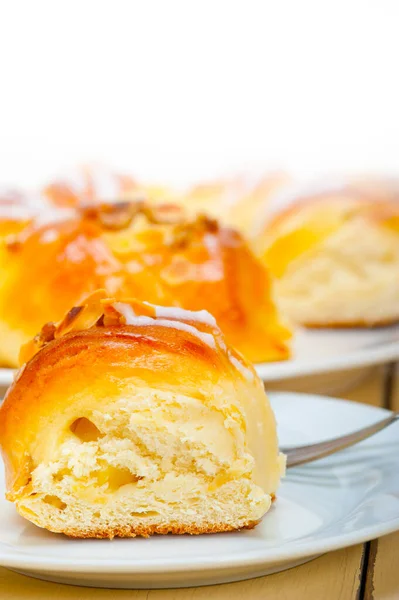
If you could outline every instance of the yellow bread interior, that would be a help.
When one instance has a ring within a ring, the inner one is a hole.
[[[332,325],[375,325],[393,322],[399,319],[399,235],[395,232],[363,221],[352,221],[345,224],[329,236],[300,255],[287,265],[283,276],[276,280],[275,291],[281,311],[295,321],[307,325],[327,326]]]
[[[295,322],[310,326],[371,326],[393,322],[399,319],[399,230],[397,226],[399,210],[397,202],[365,199],[344,192],[337,196],[314,198],[294,204],[272,220],[260,242],[259,251],[263,261],[275,278],[275,291],[278,304],[283,313]]]
[[[124,530],[171,527],[205,530],[220,525],[236,528],[260,519],[270,507],[271,495],[276,489],[280,477],[282,465],[271,448],[273,444],[273,432],[262,430],[268,442],[264,458],[273,457],[275,465],[266,464],[260,469],[246,443],[244,432],[240,426],[240,415],[231,407],[205,406],[200,400],[168,392],[144,389],[125,390],[119,399],[99,410],[87,411],[87,397],[85,401],[86,410],[76,413],[76,405],[70,418],[64,414],[41,433],[41,439],[31,453],[32,463],[38,465],[32,472],[32,479],[16,502],[18,511],[36,524],[54,531],[64,531],[73,535],[110,532],[121,534]],[[72,432],[80,418],[80,428]]]

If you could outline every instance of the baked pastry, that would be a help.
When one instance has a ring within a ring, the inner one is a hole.
[[[228,347],[212,316],[205,311],[195,312],[156,306],[131,300],[114,301],[99,292],[68,313],[60,324],[46,324],[39,335],[23,349],[21,356],[26,361],[0,409],[0,432],[1,450],[6,467],[7,498],[15,504],[19,513],[38,526],[70,536],[103,538],[145,536],[157,533],[209,533],[254,527],[269,508],[284,468],[284,458],[278,454],[275,420],[262,385],[254,370],[236,351]]]
[[[289,354],[289,331],[281,324],[273,301],[270,280],[267,272],[237,232],[221,227],[216,221],[203,217],[188,220],[180,208],[166,205],[151,207],[144,203],[134,202],[95,207],[73,212],[75,216],[42,225],[33,224],[8,243],[5,258],[5,276],[0,283],[0,325],[1,355],[3,362],[15,366],[20,346],[35,334],[46,320],[58,321],[68,308],[96,289],[105,288],[111,296],[132,297],[167,306],[178,306],[192,310],[206,309],[213,314],[230,343],[254,362],[285,359]]]
[[[177,202],[183,205],[192,215],[205,213],[238,230],[252,240],[256,232],[259,219],[263,219],[271,198],[280,190],[286,186],[290,180],[289,176],[285,173],[276,171],[256,177],[243,174],[232,177],[196,185],[181,195],[176,197]]]
[[[399,188],[389,183],[363,179],[299,195],[291,204],[271,219],[263,231],[259,247],[259,254],[276,279],[276,294],[282,311],[296,322],[312,327],[345,327],[383,325],[397,321],[399,316]]]
[[[48,200],[50,204],[61,207],[76,207],[91,204],[99,204],[103,202],[109,202],[114,199],[120,201],[127,198],[135,198],[142,195],[138,186],[134,179],[128,175],[116,173],[102,165],[93,164],[77,167],[64,175],[47,184],[42,191],[44,197]]]

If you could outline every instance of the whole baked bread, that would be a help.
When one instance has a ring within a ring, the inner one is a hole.
[[[255,256],[239,233],[205,216],[188,218],[183,210],[173,205],[154,206],[138,201],[51,212],[47,222],[45,213],[18,234],[8,238],[0,258],[0,360],[7,365],[16,365],[20,346],[32,337],[47,320],[58,321],[69,308],[97,289],[104,288],[113,297],[133,297],[166,306],[173,306],[196,310],[206,309],[213,314],[229,342],[253,362],[284,359],[288,357],[290,333],[282,323],[274,304],[271,280],[266,269]]]
[[[22,350],[21,358],[24,363],[0,408],[0,446],[6,469],[7,496],[22,516],[38,526],[74,537],[148,536],[154,533],[212,533],[254,526],[270,508],[284,468],[284,460],[278,452],[275,420],[262,384],[251,365],[226,342],[213,317],[205,311],[196,312],[156,306],[132,300],[109,299],[99,291],[71,310],[61,322],[44,326],[40,334]]]

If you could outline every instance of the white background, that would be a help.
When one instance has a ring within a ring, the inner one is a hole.
[[[306,176],[326,171],[399,171],[399,2],[383,0],[274,0],[0,0],[0,181],[34,184],[61,169],[80,161],[101,160],[131,170],[139,176],[179,181],[206,176],[233,168],[284,166]]]

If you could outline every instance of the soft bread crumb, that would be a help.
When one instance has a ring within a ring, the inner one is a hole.
[[[147,389],[138,389],[128,398],[122,397],[112,402],[107,408],[69,418],[60,434],[56,450],[46,455],[47,449],[42,449],[42,462],[32,471],[30,480],[15,498],[18,511],[35,524],[55,532],[62,532],[73,537],[147,536],[153,533],[198,533],[224,531],[254,526],[271,506],[271,496],[254,483],[254,460],[247,446],[244,418],[238,407],[209,405],[195,398],[164,391]],[[276,459],[277,480],[284,467],[281,459]]]
[[[300,256],[290,264],[286,272],[276,283],[275,290],[280,307],[293,321],[310,326],[371,326],[387,324],[399,320],[399,240],[395,232],[359,220],[348,222],[322,242]]]

